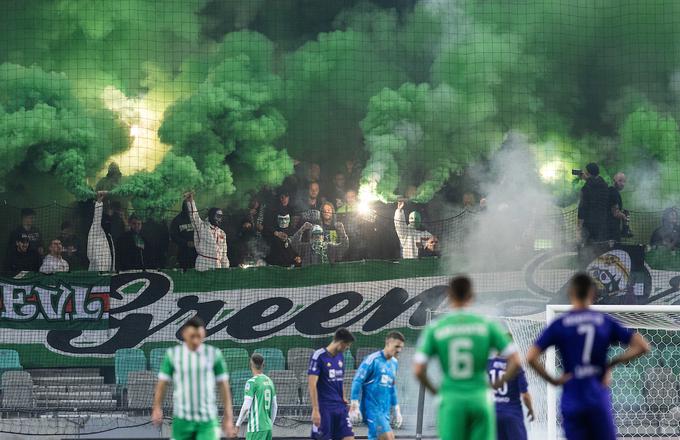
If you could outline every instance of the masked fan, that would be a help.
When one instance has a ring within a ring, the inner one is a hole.
[[[221,209],[213,207],[209,209],[207,220],[202,220],[199,215],[194,199],[194,195],[190,192],[185,194],[185,202],[188,206],[191,219],[194,229],[194,243],[197,254],[196,263],[195,267],[197,271],[204,271],[212,269],[229,268],[229,260],[227,254],[227,247],[226,234],[220,227],[223,220],[223,213]]]
[[[429,232],[421,229],[422,226],[420,213],[416,211],[411,212],[407,223],[404,211],[405,201],[399,201],[394,216],[394,224],[396,232],[400,241],[402,258],[407,259],[411,259],[418,258],[418,250],[423,247],[423,242],[429,239],[433,235]]]
[[[349,247],[349,241],[343,225],[339,223],[336,224],[338,239],[338,243],[329,242],[324,239],[324,232],[321,226],[306,222],[294,235],[292,241],[294,247],[302,258],[302,265],[333,263],[340,260]],[[303,242],[302,237],[306,231],[310,231],[310,242]]]

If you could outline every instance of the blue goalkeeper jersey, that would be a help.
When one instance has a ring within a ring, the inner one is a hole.
[[[351,400],[359,400],[362,413],[374,413],[389,414],[391,407],[397,405],[396,381],[396,375],[398,368],[398,362],[396,358],[387,359],[382,350],[371,354],[364,359],[357,371],[352,384],[351,393]]]

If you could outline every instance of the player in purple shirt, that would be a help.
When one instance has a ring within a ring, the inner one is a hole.
[[[348,329],[340,328],[335,332],[333,340],[327,347],[315,351],[311,358],[308,373],[308,386],[312,408],[312,438],[320,440],[353,440],[354,436],[343,389],[344,363],[344,352],[349,349],[355,338]]]
[[[521,368],[516,377],[507,382],[501,387],[494,390],[494,397],[496,414],[497,434],[497,440],[527,440],[527,434],[524,422],[524,416],[522,408],[522,400],[528,409],[527,416],[530,421],[534,421],[534,414],[531,396],[528,391],[528,385],[524,371]],[[491,383],[495,383],[499,379],[504,376],[507,369],[508,362],[506,358],[500,357],[494,357],[489,360],[488,365],[488,371]]]
[[[615,440],[616,436],[611,399],[611,394],[608,384],[611,369],[617,365],[626,363],[639,357],[650,351],[649,343],[638,333],[624,327],[609,315],[588,309],[595,297],[595,286],[589,275],[580,272],[570,280],[569,291],[572,309],[551,323],[542,333],[527,354],[527,362],[543,379],[555,386],[563,385],[561,404],[564,430],[567,440]],[[555,346],[561,356],[564,372],[560,378],[551,377],[539,361],[541,353],[551,346]],[[607,356],[609,347],[620,343],[629,346],[623,353],[608,361]]]

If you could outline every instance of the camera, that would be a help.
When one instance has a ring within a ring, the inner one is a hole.
[[[572,168],[571,173],[574,176],[581,177],[583,175],[583,171],[580,169],[573,169]]]

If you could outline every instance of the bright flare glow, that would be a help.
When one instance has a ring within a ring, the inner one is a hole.
[[[551,183],[555,182],[559,177],[560,168],[563,164],[554,160],[553,162],[549,162],[545,164],[540,167],[539,171],[541,178],[544,182]]]
[[[365,216],[371,213],[371,203],[369,200],[363,199],[359,199],[357,204],[357,208],[358,212],[361,216]]]
[[[375,212],[372,207],[373,203],[379,199],[376,190],[378,182],[372,181],[370,182],[361,184],[358,193],[357,209],[359,216],[371,222],[375,220]]]
[[[121,120],[129,126],[132,142],[129,149],[109,158],[109,162],[117,162],[123,175],[128,175],[138,171],[145,170],[152,171],[162,160],[169,149],[167,145],[163,144],[158,137],[158,130],[162,122],[163,114],[169,103],[160,96],[153,96],[151,93],[139,98],[129,98],[121,91],[113,86],[107,86],[102,93],[101,98],[108,109],[118,114]]]

